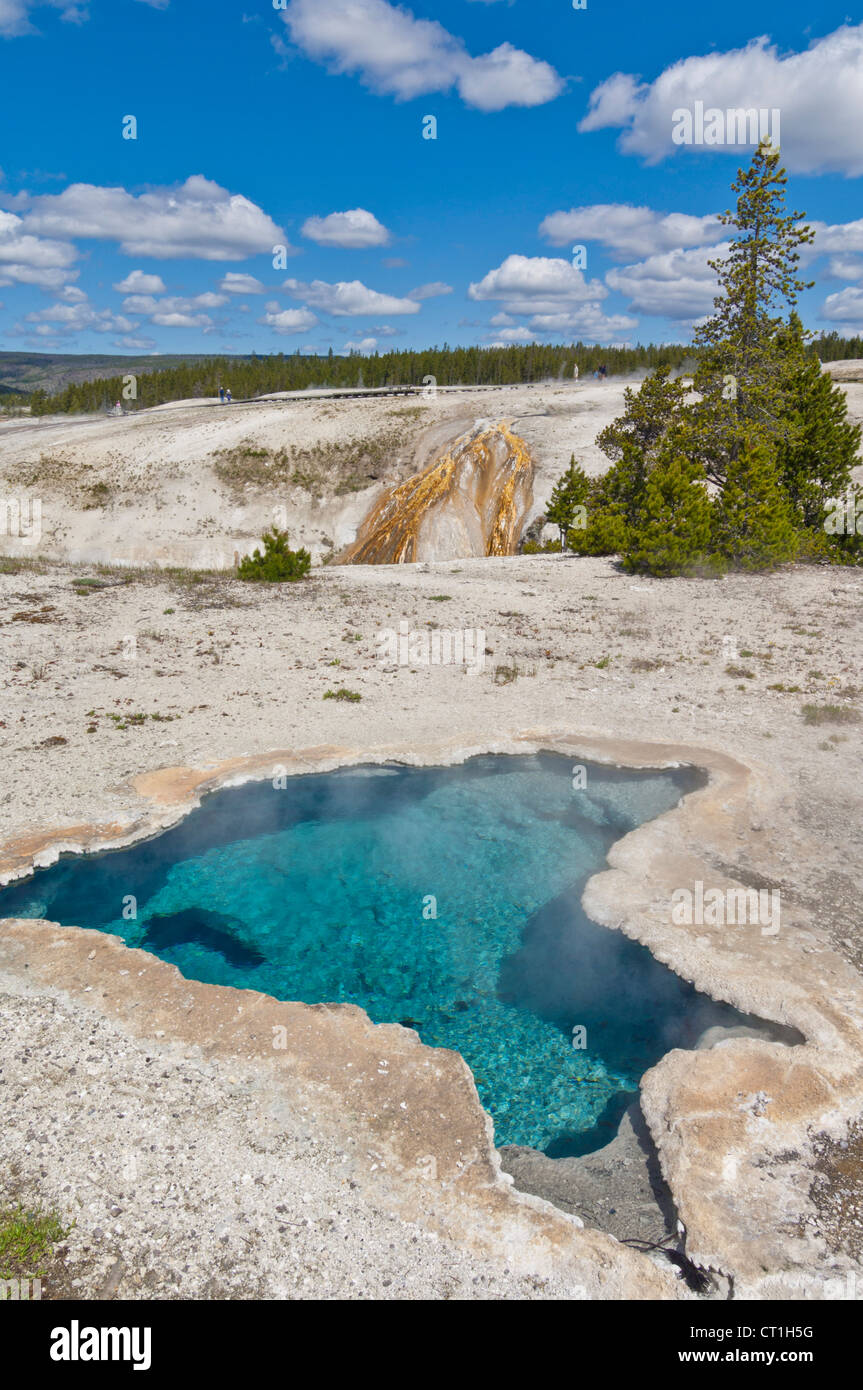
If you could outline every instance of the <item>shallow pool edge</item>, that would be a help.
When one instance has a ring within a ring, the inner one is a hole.
[[[808,1042],[792,1050],[759,1039],[735,1039],[705,1052],[669,1052],[642,1080],[642,1107],[686,1233],[686,1252],[696,1263],[733,1277],[738,1297],[799,1297],[819,1257],[816,1240],[796,1233],[806,1213],[811,1135],[825,1129],[838,1135],[863,1106],[863,986],[857,973],[819,938],[816,925],[784,909],[780,935],[765,937],[757,926],[711,928],[671,924],[671,893],[698,880],[725,888],[739,882],[716,869],[738,863],[745,847],[749,874],[758,866],[758,838],[780,828],[790,814],[791,796],[776,769],[748,765],[712,748],[600,739],[557,730],[528,729],[482,741],[366,747],[322,746],[233,759],[204,768],[172,767],[143,773],[130,780],[141,809],[129,822],[39,831],[0,845],[0,883],[10,882],[67,854],[121,847],[158,833],[184,817],[211,791],[275,774],[324,772],[360,763],[455,764],[479,754],[550,752],[631,769],[695,766],[708,774],[707,785],[686,795],[678,806],[626,835],[611,848],[607,868],[590,878],[582,900],[589,917],[638,941],[703,993],[802,1031]],[[459,1227],[484,1242],[503,1226],[535,1246],[517,1258],[573,1260],[579,1283],[595,1297],[675,1297],[680,1287],[648,1260],[598,1232],[583,1230],[545,1202],[516,1193],[501,1171],[491,1129],[466,1065],[458,1055],[427,1048],[398,1025],[374,1025],[354,1007],[281,1004],[263,995],[251,1018],[247,992],[184,980],[174,968],[109,936],[48,923],[7,919],[0,924],[0,969],[6,980],[51,987],[87,1006],[100,1008],[140,1036],[162,1034],[164,1046],[181,1046],[279,1068],[263,1019],[297,1037],[289,1052],[294,1071],[338,1098],[346,1082],[334,1059],[352,1057],[352,1104],[357,1104],[358,1063],[370,1067],[358,1114],[393,1154],[408,1204],[421,1198],[443,1213],[456,1207]],[[380,1081],[370,1062],[381,1051],[382,1034],[400,1058],[396,1099],[380,1110]],[[117,964],[117,952],[147,962],[135,970]],[[400,1108],[405,1097],[412,1120],[406,1128]]]

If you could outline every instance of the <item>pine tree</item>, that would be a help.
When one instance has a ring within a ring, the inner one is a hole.
[[[587,523],[584,529],[570,532],[569,547],[578,553],[592,555],[620,554],[627,547],[629,534],[643,503],[648,474],[644,453],[632,439],[626,439],[622,446],[621,456],[602,477],[593,480],[587,502]]]
[[[711,534],[711,504],[707,492],[704,470],[675,449],[668,449],[647,480],[644,497],[636,523],[630,529],[623,555],[624,568],[632,572],[642,572],[661,577],[706,571],[712,568],[710,556]]]
[[[588,505],[586,529],[570,530],[568,537],[568,548],[580,555],[601,556],[621,554],[626,550],[631,532],[631,528],[622,511],[613,505],[605,505],[594,508]]]
[[[576,513],[578,508],[585,508],[591,488],[590,480],[582,468],[576,462],[572,453],[569,467],[554,486],[546,512],[546,518],[548,522],[559,527],[561,550],[565,549],[567,544],[567,535],[578,519]]]
[[[682,381],[670,378],[670,364],[664,364],[645,378],[637,392],[628,387],[624,393],[624,413],[601,431],[595,443],[612,462],[620,461],[627,446],[631,446],[638,450],[647,464],[651,461],[668,433],[678,421],[684,408],[686,388]]]
[[[612,467],[592,483],[587,501],[587,525],[582,531],[570,533],[569,546],[579,553],[593,555],[621,553],[627,549],[631,530],[643,504],[648,478],[662,448],[681,426],[684,419],[686,390],[682,381],[670,379],[670,364],[664,363],[644,379],[638,391],[628,388],[624,391],[624,412],[600,432],[595,443],[612,461]]]
[[[779,151],[765,141],[758,146],[749,169],[740,169],[731,190],[738,195],[735,212],[727,211],[718,220],[734,230],[726,257],[708,262],[717,271],[721,294],[714,300],[715,314],[696,330],[695,341],[701,353],[694,383],[703,400],[695,409],[700,441],[699,455],[710,479],[721,485],[731,463],[756,437],[774,442],[783,434],[789,371],[797,359],[781,336],[784,310],[795,305],[799,292],[812,284],[798,279],[799,248],[814,240],[814,231],[800,223],[804,213],[785,211],[786,174],[779,164]]]
[[[822,530],[829,503],[849,494],[861,439],[861,428],[847,420],[847,400],[844,392],[822,369],[818,358],[805,351],[805,335],[799,317],[792,313],[787,330],[782,336],[791,365],[786,396],[786,429],[777,442],[776,460],[781,480],[800,524],[808,529]]]
[[[245,556],[238,567],[238,579],[251,582],[296,582],[306,577],[311,566],[311,555],[304,547],[292,552],[288,544],[288,532],[273,527],[263,533],[264,552],[257,547],[251,556]]]
[[[713,502],[712,542],[715,553],[732,568],[747,570],[770,569],[795,557],[799,544],[790,504],[782,487],[777,468],[769,447],[763,440],[744,441],[737,454],[729,463],[724,486]]]
[[[822,527],[803,530],[801,534],[801,547],[797,558],[805,563],[863,564],[863,489],[853,483],[844,496],[827,506]]]

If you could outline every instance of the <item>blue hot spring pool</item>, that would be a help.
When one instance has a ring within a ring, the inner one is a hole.
[[[457,767],[364,766],[214,792],[178,826],[125,850],[69,857],[0,892],[0,916],[37,917],[110,932],[171,962],[187,977],[311,1003],[339,1001],[361,1005],[375,1022],[399,1022],[417,1031],[426,1044],[459,1050],[472,1069],[483,1104],[494,1118],[496,1144],[530,1145],[556,1157],[587,1152],[609,1141],[645,1070],[672,1047],[692,1047],[706,1027],[752,1021],[701,995],[623,935],[592,924],[579,906],[585,879],[602,867],[613,840],[675,805],[698,781],[694,771],[628,772],[589,765],[583,789],[569,759],[544,755],[476,757]]]

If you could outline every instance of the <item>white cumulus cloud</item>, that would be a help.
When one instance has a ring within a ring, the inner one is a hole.
[[[598,281],[587,282],[583,274],[568,261],[559,258],[533,257],[511,254],[496,268],[488,272],[479,282],[471,283],[468,292],[470,298],[476,300],[503,300],[507,312],[516,314],[554,312],[564,305],[599,300],[607,296],[608,290]]]
[[[484,111],[495,111],[511,106],[536,106],[554,99],[563,89],[563,81],[552,66],[506,43],[479,57],[471,56],[462,40],[448,32],[438,21],[417,18],[409,9],[379,0],[291,0],[282,17],[293,41],[306,55],[337,73],[356,73],[371,90],[405,100],[433,92],[444,92],[455,88],[465,103]]]
[[[715,247],[701,247],[664,252],[648,257],[641,262],[609,270],[605,278],[609,287],[627,296],[633,309],[643,313],[679,320],[691,321],[711,311],[718,288],[716,273],[707,262],[712,259],[721,259],[728,253],[729,245],[726,241]]]
[[[409,294],[409,299],[421,300],[448,295],[453,292],[453,287],[443,282],[429,282],[411,290]]]
[[[395,297],[372,290],[359,281],[329,283],[319,280],[308,283],[288,278],[283,286],[294,298],[301,299],[314,308],[339,317],[375,314],[396,315],[417,313],[421,305],[412,299]]]
[[[72,184],[59,195],[43,195],[30,198],[24,221],[26,230],[47,235],[116,241],[125,254],[155,259],[194,258],[209,260],[229,260],[271,251],[274,245],[286,243],[282,230],[257,205],[241,195],[233,195],[202,175],[191,176],[179,188],[159,188],[136,196],[119,187],[103,187],[87,184]]]
[[[316,316],[308,310],[304,308],[293,310],[281,310],[275,307],[257,321],[274,329],[277,333],[286,334],[305,332],[318,323]]]
[[[207,329],[213,326],[213,320],[206,314],[194,314],[178,311],[168,311],[162,310],[151,315],[150,320],[154,325],[165,327],[200,328]]]
[[[781,55],[766,35],[754,39],[743,48],[684,58],[672,64],[651,82],[640,82],[633,74],[615,73],[592,91],[588,111],[577,129],[584,132],[607,128],[621,128],[620,149],[654,163],[674,152],[711,149],[722,152],[730,146],[675,145],[672,141],[672,113],[677,109],[693,109],[696,99],[706,108],[779,110],[782,157],[788,168],[802,173],[838,172],[852,177],[863,173],[863,79],[863,24],[845,25],[812,43],[802,52]]]
[[[0,286],[17,283],[35,285],[47,289],[59,290],[68,280],[76,278],[77,273],[69,270],[79,255],[76,248],[68,242],[41,238],[28,232],[22,219],[15,214],[0,210]]]
[[[637,325],[637,320],[623,314],[604,315],[600,303],[610,292],[599,280],[587,281],[581,271],[565,260],[545,257],[528,257],[513,254],[478,282],[470,285],[468,293],[473,300],[501,300],[504,308],[492,318],[492,324],[500,328],[495,341],[530,341],[525,332],[561,335],[606,342],[619,338]],[[517,323],[516,318],[528,319],[526,325]]]
[[[648,207],[625,204],[608,204],[587,206],[552,213],[540,224],[539,233],[554,245],[579,244],[597,241],[611,252],[626,255],[646,256],[660,251],[714,244],[720,240],[725,231],[715,215],[700,216],[681,213],[662,214]]]
[[[605,314],[597,304],[587,304],[570,311],[534,314],[529,321],[530,326],[542,332],[579,339],[608,343],[626,336],[630,331],[638,326],[638,319],[624,314]]]
[[[858,280],[863,278],[863,261],[851,257],[833,256],[828,263],[827,272],[830,277],[845,280]]]
[[[537,341],[537,334],[525,326],[520,326],[513,328],[504,328],[497,335],[496,339],[492,342],[491,346],[507,346],[513,343]]]
[[[132,295],[123,300],[123,308],[129,313],[146,317],[151,324],[166,327],[200,328],[208,333],[215,325],[209,314],[203,311],[221,307],[230,301],[228,295],[208,291],[195,296],[187,297],[169,296],[157,298],[148,294]]]
[[[828,224],[815,220],[808,223],[815,233],[815,242],[808,249],[810,259],[823,253],[841,254],[846,253],[863,253],[863,218],[852,222],[841,224]]]
[[[863,288],[855,287],[848,287],[840,291],[827,296],[821,311],[821,317],[826,320],[854,333],[863,331]]]
[[[348,211],[332,213],[325,217],[311,217],[306,220],[301,230],[303,236],[321,245],[345,248],[362,248],[387,245],[390,240],[390,233],[371,212],[359,208]]]
[[[164,293],[166,288],[160,276],[152,274],[147,274],[139,270],[134,270],[121,281],[112,286],[118,292],[129,294],[135,294],[152,295]]]
[[[256,277],[245,273],[227,272],[219,283],[218,290],[228,294],[258,294],[266,292],[266,288]]]
[[[220,307],[228,302],[227,296],[208,292],[192,297],[166,297],[158,299],[151,295],[131,295],[123,301],[123,308],[128,312],[147,315],[157,312],[187,312]]]
[[[135,324],[123,315],[117,315],[108,309],[96,310],[86,298],[74,303],[56,303],[48,306],[44,309],[27,314],[24,320],[25,324],[42,325],[34,331],[45,336],[71,336],[82,331],[93,331],[99,333],[115,332],[127,333],[134,330]]]

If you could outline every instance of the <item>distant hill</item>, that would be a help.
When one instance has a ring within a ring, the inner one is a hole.
[[[52,394],[71,384],[132,373],[138,374],[206,360],[209,354],[147,355],[97,355],[0,352],[0,395],[29,395],[32,391],[40,389]]]

